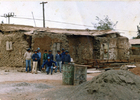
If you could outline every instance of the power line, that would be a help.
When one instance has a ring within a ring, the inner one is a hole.
[[[67,24],[74,25],[83,26],[92,27],[94,26],[84,25],[72,23],[63,22],[50,20],[44,20],[46,21],[58,23]],[[31,18],[19,17],[12,17],[15,18],[23,19],[34,20]],[[42,19],[34,19],[37,20],[41,20],[42,22]]]
[[[45,20],[45,21],[57,23],[66,24],[79,26],[92,27],[93,28],[95,26],[84,25],[72,23],[64,22],[51,20]],[[18,17],[11,17],[14,18],[23,19],[34,20],[31,18],[19,17]],[[124,30],[118,29],[113,29],[115,30],[129,32],[138,32],[136,31]],[[42,20],[42,19],[34,19],[35,20],[43,21]],[[2,16],[0,16],[0,17],[4,17]]]

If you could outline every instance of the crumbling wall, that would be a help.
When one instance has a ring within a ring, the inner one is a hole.
[[[132,60],[136,59],[140,59],[140,49],[139,45],[132,45],[130,48],[130,59],[134,59]]]
[[[91,37],[79,36],[72,36],[60,34],[54,34],[46,32],[46,33],[44,32],[43,34],[39,33],[37,35],[33,35],[32,38],[32,44],[33,50],[35,50],[39,47],[40,47],[40,51],[42,54],[43,57],[44,50],[50,51],[49,50],[55,51],[53,53],[54,57],[57,52],[57,47],[56,43],[60,43],[60,47],[59,49],[60,51],[63,47],[66,50],[68,50],[70,55],[71,55],[71,59],[72,57],[76,63],[84,63],[84,59],[88,58],[91,59],[93,58],[93,44],[92,39]],[[42,59],[43,61],[43,58]]]
[[[94,45],[93,43],[94,49],[94,53],[95,59],[108,59],[109,55],[108,54],[109,50],[108,52],[109,48],[109,41],[110,39],[104,36],[102,37],[94,37]]]
[[[131,55],[140,55],[140,49],[139,45],[133,45],[135,46],[132,45],[131,49],[130,47],[131,53]],[[138,47],[137,48],[137,46],[138,46]]]
[[[95,58],[98,59],[129,59],[130,53],[129,55],[130,51],[130,45],[128,39],[128,38],[113,34],[109,34],[107,35],[106,35],[98,37],[94,37],[94,50]]]
[[[117,43],[118,51],[118,59],[129,59],[130,57],[130,46],[128,38],[124,37],[119,37],[118,40],[118,45]]]
[[[93,38],[88,36],[67,36],[69,45],[69,53],[73,59],[75,63],[85,63],[85,60],[83,59],[93,59]]]
[[[8,33],[0,34],[0,38],[1,36],[0,41],[0,66],[16,67],[20,67],[24,65],[25,60],[24,58],[24,54],[26,50],[27,47],[28,49],[28,44],[26,40],[23,38],[24,34],[25,33],[19,32],[12,32]],[[5,46],[7,46],[6,43],[8,41],[12,43],[12,49],[10,50],[6,50],[7,47]]]
[[[39,46],[40,50],[40,51],[42,55],[41,62],[43,61],[43,56],[44,50],[48,50],[46,51],[52,50],[52,54],[54,55],[54,59],[55,57],[56,52],[57,54],[57,50],[61,50],[63,48],[70,50],[69,49],[68,41],[66,35],[61,34],[57,34],[45,32],[41,33],[43,32],[38,32],[38,34],[33,35],[32,38],[32,46],[33,50],[36,50]],[[56,44],[59,43],[60,43],[60,47],[58,48]]]
[[[42,32],[44,33],[38,32],[38,34],[34,34],[32,37],[32,44],[33,50],[35,50],[39,47],[40,47],[40,51],[42,54],[43,57],[44,50],[48,50],[46,51],[52,50],[53,52],[54,57],[57,52],[57,43],[60,43],[60,47],[59,49],[60,51],[63,47],[66,50],[68,50],[70,55],[73,59],[75,63],[85,63],[85,60],[83,59],[93,59],[93,39],[92,37],[84,36],[76,36],[60,34],[55,34],[47,32]],[[43,58],[40,60],[43,61]]]
[[[109,59],[117,59],[118,57],[118,50],[117,46],[118,40],[117,38],[110,38],[109,43],[109,53],[108,51],[109,55]]]

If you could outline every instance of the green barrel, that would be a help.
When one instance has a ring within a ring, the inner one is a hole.
[[[63,64],[63,74],[62,77],[64,86],[65,85],[73,85],[74,83],[74,65],[72,64]]]

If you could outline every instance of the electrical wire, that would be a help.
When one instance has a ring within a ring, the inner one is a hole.
[[[94,26],[84,25],[78,24],[65,22],[56,21],[50,20],[44,20],[46,21],[58,23],[67,24],[74,25],[83,26],[92,27]],[[11,18],[16,18],[23,19],[34,20],[32,18],[28,18],[20,17],[13,17]],[[37,20],[41,20],[42,22],[42,19],[34,19]]]
[[[66,24],[79,26],[92,27],[93,28],[95,26],[85,25],[78,24],[65,22],[51,20],[45,20],[45,21],[57,23]],[[10,17],[13,18],[24,19],[33,20],[32,18],[18,17]],[[118,29],[113,29],[115,30],[129,32],[138,32],[136,31],[124,30]],[[34,19],[34,20],[35,20],[43,21],[43,19]],[[4,17],[5,16],[0,16],[0,17]]]

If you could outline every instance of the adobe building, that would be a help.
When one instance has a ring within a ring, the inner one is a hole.
[[[117,32],[108,30],[106,31],[92,30],[68,29],[48,28],[33,27],[31,26],[18,25],[8,24],[0,24],[0,66],[5,66],[18,67],[25,66],[25,63],[24,54],[26,51],[26,49],[30,47],[32,50],[36,50],[39,46],[43,57],[44,50],[48,50],[46,51],[52,50],[53,55],[57,54],[57,50],[62,50],[60,49],[65,48],[65,50],[68,50],[75,63],[81,64],[85,64],[85,59],[129,59],[129,50],[130,46],[128,38],[122,36]]]
[[[130,52],[130,58],[133,59],[140,59],[140,39],[130,39],[129,41],[131,45]]]

